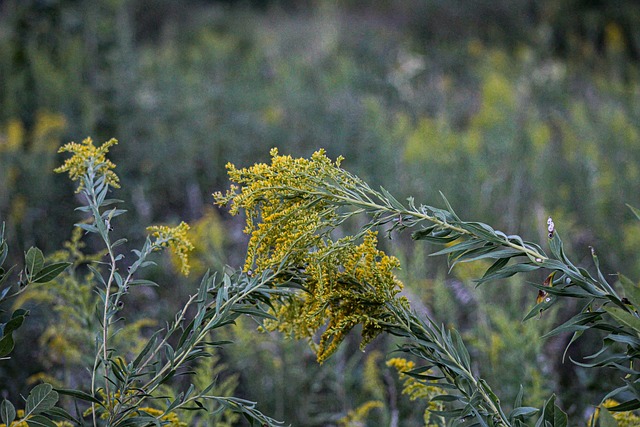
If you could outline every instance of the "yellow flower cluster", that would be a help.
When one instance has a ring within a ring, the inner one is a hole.
[[[93,166],[95,174],[99,176],[105,176],[105,180],[107,184],[115,188],[119,188],[119,178],[113,171],[116,165],[105,157],[108,152],[110,147],[118,143],[117,139],[111,139],[103,144],[99,147],[95,147],[91,138],[88,137],[80,144],[73,142],[64,145],[58,151],[59,153],[66,152],[74,153],[72,157],[67,159],[62,166],[53,170],[58,173],[68,172],[72,181],[81,180],[76,192],[80,191],[85,187],[81,179],[88,171],[90,166]]]
[[[231,214],[246,211],[247,223],[245,231],[250,237],[245,269],[260,272],[266,269],[278,270],[280,265],[295,270],[304,281],[305,290],[290,299],[274,303],[274,311],[278,320],[264,323],[267,329],[281,331],[295,337],[309,339],[320,363],[334,353],[349,331],[358,324],[362,325],[362,347],[382,332],[381,324],[389,315],[388,304],[407,304],[406,300],[396,297],[402,286],[392,273],[399,265],[398,260],[377,249],[377,235],[369,231],[360,245],[351,235],[336,241],[331,240],[325,232],[332,229],[339,214],[331,193],[332,188],[353,188],[358,184],[353,177],[339,168],[340,158],[334,163],[321,151],[314,153],[310,159],[294,159],[289,156],[279,156],[276,150],[272,150],[272,165],[258,164],[246,169],[238,169],[228,164],[230,179],[242,187],[234,186],[224,195],[218,192],[214,195],[218,204],[225,205],[231,204]],[[319,342],[315,344],[310,340],[322,330]]]
[[[244,209],[247,223],[244,232],[251,236],[245,266],[246,270],[254,269],[258,271],[276,267],[285,259],[290,263],[295,264],[305,257],[308,247],[318,245],[321,239],[316,233],[336,216],[333,208],[323,201],[318,201],[310,195],[318,189],[318,183],[338,178],[343,171],[339,168],[341,157],[334,163],[326,157],[323,150],[318,151],[309,159],[278,155],[277,149],[271,149],[272,165],[256,164],[248,168],[238,169],[232,164],[227,165],[230,180],[242,186],[233,185],[224,195],[220,192],[213,194],[217,204],[225,206],[230,204],[230,214],[235,215]]]
[[[162,247],[167,247],[179,258],[181,266],[181,273],[187,276],[190,270],[190,266],[188,260],[188,253],[195,248],[189,239],[187,234],[190,228],[187,223],[181,222],[178,226],[174,227],[162,226],[151,226],[146,229],[156,239],[152,244],[158,250]]]
[[[385,406],[381,401],[367,401],[354,410],[350,411],[346,416],[338,420],[338,426],[343,427],[365,427],[365,421],[368,415],[373,409],[382,408]]]
[[[164,422],[163,425],[169,427],[187,427],[186,423],[180,421],[176,413],[174,412],[170,412],[158,419]],[[142,407],[137,410],[142,411],[156,418],[162,415],[165,411],[149,407]]]
[[[350,330],[358,324],[362,324],[362,348],[383,331],[380,322],[386,320],[389,315],[388,302],[407,304],[403,298],[395,299],[403,284],[394,277],[393,270],[399,266],[398,260],[376,249],[377,238],[375,233],[369,231],[360,245],[353,244],[346,238],[308,252],[305,260],[306,292],[300,294],[293,300],[276,306],[278,321],[276,325],[267,322],[267,326],[300,338],[312,339],[318,330],[323,330],[318,343],[313,345],[318,361],[322,362],[335,352]]]
[[[617,423],[618,427],[636,427],[640,425],[640,416],[631,411],[624,411],[622,412],[611,412],[611,414]],[[604,408],[608,408],[616,406],[620,403],[615,400],[611,399],[607,399],[603,404]],[[600,408],[596,408],[595,415],[596,419],[599,419]],[[589,424],[590,426],[593,420],[589,419]]]
[[[393,367],[397,370],[399,377],[403,382],[403,387],[402,394],[409,396],[410,400],[429,400],[438,395],[446,394],[444,390],[434,385],[428,385],[405,373],[415,369],[415,363],[402,358],[393,358],[387,361],[387,366]],[[438,422],[430,423],[431,419],[430,411],[435,410],[442,411],[444,408],[441,402],[430,402],[424,413],[425,427],[438,426]]]

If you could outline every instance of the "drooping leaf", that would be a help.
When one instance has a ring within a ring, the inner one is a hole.
[[[41,415],[35,415],[26,421],[29,427],[56,427],[55,423],[49,419]]]
[[[640,408],[640,400],[638,399],[633,399],[619,404],[615,406],[609,407],[608,410],[614,412],[623,412],[635,410]]]
[[[522,417],[526,418],[532,416],[538,412],[539,412],[539,408],[529,407],[517,407],[510,413],[509,418],[512,419],[516,417]]]
[[[69,389],[61,389],[57,388],[54,390],[60,394],[69,396],[85,401],[97,404],[103,406],[103,402],[88,393],[77,390]]]
[[[640,309],[640,287],[634,283],[624,275],[619,275],[620,284],[624,290],[626,297],[629,301],[636,309]]]
[[[61,262],[57,263],[50,264],[44,267],[32,280],[35,283],[45,283],[50,281],[54,279],[66,269],[66,268],[72,264],[68,262]]]
[[[76,423],[77,424],[81,424],[79,421],[72,416],[65,410],[63,408],[55,407],[55,406],[44,412],[44,414],[48,416],[52,416],[65,419]]]
[[[637,332],[640,332],[640,319],[632,314],[620,308],[611,306],[607,306],[603,309],[620,323],[633,329]]]

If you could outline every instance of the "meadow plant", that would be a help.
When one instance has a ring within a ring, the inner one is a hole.
[[[270,285],[275,272],[267,271],[251,277],[241,272],[224,272],[219,277],[206,272],[198,289],[184,304],[165,328],[157,330],[135,354],[119,352],[114,345],[116,338],[126,327],[121,311],[131,288],[135,286],[158,286],[153,282],[137,277],[141,269],[154,264],[149,258],[153,252],[168,248],[175,253],[180,262],[180,271],[186,275],[189,271],[188,254],[194,248],[187,237],[188,225],[184,222],[176,227],[152,226],[141,250],[132,249],[134,259],[128,260],[120,248],[127,243],[125,238],[112,241],[112,232],[120,215],[126,212],[116,207],[121,201],[107,198],[112,189],[119,187],[119,179],[114,171],[115,165],[105,156],[117,142],[114,138],[98,147],[88,137],[81,144],[69,143],[59,151],[73,153],[56,172],[67,172],[72,180],[78,182],[77,190],[83,203],[77,210],[88,217],[75,225],[85,233],[97,235],[105,248],[101,259],[83,259],[93,276],[93,291],[98,294],[97,303],[89,309],[99,327],[93,339],[95,351],[82,389],[55,388],[47,383],[36,385],[27,397],[25,408],[17,411],[12,403],[5,398],[0,405],[0,417],[5,426],[103,425],[108,426],[186,426],[177,413],[181,410],[208,409],[213,417],[226,410],[240,414],[252,425],[275,426],[282,424],[257,410],[254,402],[232,397],[210,394],[216,385],[216,378],[210,378],[209,384],[197,390],[193,384],[180,392],[166,393],[172,378],[190,374],[195,362],[214,356],[215,349],[225,343],[211,339],[215,330],[230,324],[241,315],[249,314],[256,318],[268,317],[265,304],[273,292],[280,292]],[[31,284],[49,282],[70,266],[70,262],[59,262],[47,265],[41,251],[33,247],[26,254],[18,290],[11,295],[12,286],[5,287],[0,294],[1,299],[19,295]],[[23,322],[28,313],[18,308],[3,327],[0,349],[5,357],[13,347],[12,334]],[[76,413],[72,415],[57,404],[61,394],[76,399]],[[0,262],[4,262],[8,250],[3,231],[0,235]],[[11,272],[0,269],[0,285],[5,283]]]
[[[463,221],[444,198],[446,209],[416,204],[410,197],[404,205],[382,187],[378,191],[340,167],[341,158],[334,163],[320,150],[309,159],[292,159],[273,150],[271,165],[259,164],[243,169],[228,164],[229,176],[234,183],[227,192],[214,194],[217,204],[230,206],[232,215],[244,211],[247,223],[245,232],[250,235],[245,272],[257,275],[277,269],[274,281],[301,288],[298,292],[279,296],[271,312],[276,319],[265,323],[268,328],[284,331],[292,336],[309,340],[321,363],[337,349],[347,332],[357,325],[362,325],[362,347],[382,332],[405,338],[398,350],[416,357],[423,365],[416,368],[404,359],[390,360],[405,379],[405,392],[413,398],[422,397],[431,403],[427,411],[443,425],[524,426],[532,417],[537,417],[536,426],[568,426],[567,415],[559,408],[553,394],[540,409],[522,405],[526,398],[521,390],[509,412],[504,411],[500,400],[486,381],[472,370],[469,353],[459,333],[411,309],[409,301],[399,293],[402,285],[392,274],[399,262],[376,249],[376,230],[382,229],[388,233],[413,229],[412,238],[445,246],[431,255],[445,255],[451,267],[463,262],[488,260],[492,263],[476,282],[482,286],[491,281],[540,270],[546,278],[542,283],[529,283],[539,295],[524,321],[538,316],[563,299],[576,299],[581,308],[570,319],[547,333],[545,337],[566,333],[572,334],[569,346],[588,330],[605,331],[602,349],[577,364],[586,368],[603,367],[612,369],[621,377],[620,386],[606,395],[598,408],[599,417],[592,417],[591,425],[614,426],[617,419],[631,419],[634,415],[627,412],[640,408],[640,373],[633,363],[638,356],[640,325],[640,287],[620,274],[616,284],[611,284],[601,271],[595,249],[591,250],[595,275],[573,263],[565,253],[560,235],[551,217],[547,222],[549,255],[539,245],[499,231],[484,223]],[[336,238],[339,226],[355,216],[366,216],[366,221],[356,234]],[[605,405],[601,404],[614,396],[623,403]],[[408,383],[407,376],[416,380]]]
[[[189,254],[193,249],[187,224],[149,227],[146,242],[127,259],[121,249],[127,239],[112,240],[112,232],[123,210],[116,207],[122,201],[106,198],[120,183],[107,153],[118,142],[113,139],[96,148],[88,137],[81,144],[69,143],[59,150],[73,154],[56,172],[68,172],[83,203],[77,210],[87,216],[76,225],[83,233],[96,235],[104,248],[97,256],[81,255],[78,232],[67,247],[70,261],[47,262],[39,248],[28,249],[15,292],[8,282],[14,268],[0,269],[0,301],[18,296],[36,284],[45,284],[76,269],[78,261],[87,265],[96,299],[79,298],[96,328],[87,376],[80,388],[55,387],[47,382],[33,387],[22,410],[5,398],[0,405],[0,418],[5,426],[184,426],[199,422],[199,415],[181,416],[183,410],[208,410],[202,421],[232,426],[240,414],[253,426],[277,426],[283,424],[261,413],[254,402],[211,393],[215,390],[232,391],[234,379],[217,387],[217,378],[206,381],[206,373],[221,373],[216,349],[230,342],[216,339],[216,333],[245,315],[255,319],[262,330],[278,331],[309,342],[321,364],[338,351],[351,329],[360,328],[362,349],[380,334],[390,334],[401,340],[397,350],[407,357],[393,357],[386,363],[397,371],[406,396],[425,402],[424,425],[537,426],[565,427],[570,422],[552,394],[540,408],[527,406],[523,387],[509,410],[473,366],[461,334],[414,310],[394,272],[401,263],[378,248],[378,235],[413,229],[412,238],[445,246],[431,255],[446,255],[450,267],[462,262],[489,261],[487,270],[476,281],[478,285],[524,273],[542,271],[542,283],[526,282],[538,295],[524,321],[537,317],[563,299],[577,300],[579,311],[544,336],[572,333],[569,346],[588,331],[604,331],[601,349],[576,364],[587,368],[606,367],[621,376],[619,386],[604,396],[587,423],[604,427],[633,425],[638,417],[632,412],[640,407],[640,374],[634,363],[640,348],[640,287],[622,275],[612,284],[600,270],[597,254],[592,250],[594,274],[574,264],[566,254],[552,218],[547,220],[549,254],[539,245],[496,230],[485,223],[462,221],[445,199],[445,209],[416,204],[410,197],[404,205],[383,188],[375,190],[319,150],[308,159],[296,159],[271,151],[272,162],[241,169],[227,165],[233,183],[227,193],[215,193],[216,204],[229,206],[232,214],[246,213],[245,233],[250,234],[246,260],[241,271],[224,270],[218,275],[206,272],[198,288],[165,328],[157,330],[141,345],[122,349],[116,336],[129,333],[121,312],[132,286],[159,286],[139,276],[141,270],[153,264],[152,254],[165,248],[172,251],[183,275],[189,274]],[[370,412],[384,408],[384,394],[369,392],[374,397],[336,421],[343,426],[363,425]],[[13,334],[24,322],[29,312],[19,307],[1,327],[0,356],[7,357],[14,347]],[[198,374],[189,388],[178,392],[172,378]],[[58,404],[61,394],[75,399],[75,415]],[[8,247],[2,228],[0,235],[0,267],[7,258]],[[382,384],[369,366],[368,387]],[[356,233],[344,235],[346,222],[360,224]],[[132,329],[141,337],[140,324]],[[640,211],[630,209],[640,220]]]

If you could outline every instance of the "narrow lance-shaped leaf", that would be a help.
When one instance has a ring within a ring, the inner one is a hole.
[[[640,210],[628,204],[627,205],[627,206],[632,212],[635,216],[636,218],[640,220]]]
[[[640,333],[640,319],[632,314],[621,309],[617,307],[609,306],[603,308],[604,310],[620,323],[631,328],[635,331]]]
[[[640,309],[640,287],[631,281],[630,279],[623,275],[619,275],[620,284],[624,290],[626,297],[629,301],[636,309]]]
[[[49,419],[41,415],[36,415],[26,420],[27,425],[30,427],[57,427],[56,423],[55,423]]]

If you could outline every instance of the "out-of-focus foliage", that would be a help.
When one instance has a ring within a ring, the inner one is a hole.
[[[238,266],[244,259],[241,222],[207,211],[212,192],[225,186],[224,164],[229,161],[243,166],[266,160],[272,146],[295,156],[306,156],[323,146],[332,157],[342,154],[348,159],[345,166],[374,185],[382,184],[400,198],[413,194],[417,200],[437,200],[442,190],[461,215],[544,240],[544,220],[552,214],[568,247],[587,259],[590,245],[597,248],[605,271],[640,277],[640,261],[631,255],[640,251],[640,228],[623,204],[639,206],[640,122],[638,103],[639,9],[633,0],[616,1],[544,0],[478,1],[471,8],[467,1],[408,0],[347,1],[338,6],[318,1],[172,1],[156,0],[75,1],[6,0],[0,3],[0,211],[15,260],[35,244],[49,254],[68,238],[74,219],[66,181],[47,172],[59,161],[54,152],[63,141],[80,140],[91,133],[100,141],[115,136],[124,143],[112,149],[131,212],[116,232],[141,241],[144,233],[139,224],[177,222],[178,218],[215,225],[191,228],[204,245],[195,245],[192,277],[227,263]],[[550,365],[548,356],[562,350],[562,336],[543,344],[536,341],[534,324],[521,325],[521,334],[492,338],[502,326],[518,320],[533,296],[487,288],[477,297],[470,280],[478,276],[453,269],[452,276],[400,237],[391,242],[402,260],[405,291],[444,321],[464,324],[463,333],[490,382],[504,384],[500,394],[510,397],[522,381],[529,396],[547,395],[553,383],[565,390],[560,396],[598,395],[603,388],[566,364]],[[267,412],[302,426],[333,422],[375,397],[363,395],[343,405],[331,398],[358,389],[363,362],[354,355],[327,361],[333,368],[312,402],[300,402],[301,391],[309,385],[302,372],[316,372],[308,359],[293,368],[276,370],[283,382],[262,383],[258,367],[246,367],[238,386],[256,389]],[[150,276],[169,275],[174,286],[142,293],[126,307],[143,317],[175,313],[175,302],[191,289],[165,269],[156,269]],[[526,380],[493,380],[492,359],[499,346],[505,362],[526,365]],[[23,379],[42,370],[38,348],[16,348],[22,361],[6,369]],[[299,346],[274,339],[263,346],[264,366],[269,366],[276,348],[291,367],[296,361],[289,353],[302,351]],[[52,320],[58,317],[32,299],[30,315]],[[54,323],[42,340],[52,344],[65,336],[53,334]],[[576,357],[587,354],[589,343],[572,346]],[[230,366],[241,371],[239,357],[228,356]],[[290,391],[282,401],[272,387],[283,391],[287,383]],[[394,347],[386,340],[379,341],[383,353]],[[524,351],[510,354],[527,337]],[[345,376],[346,359],[354,374]],[[404,416],[415,408],[400,407]],[[516,308],[501,306],[506,299]],[[580,405],[568,411],[584,412]]]

